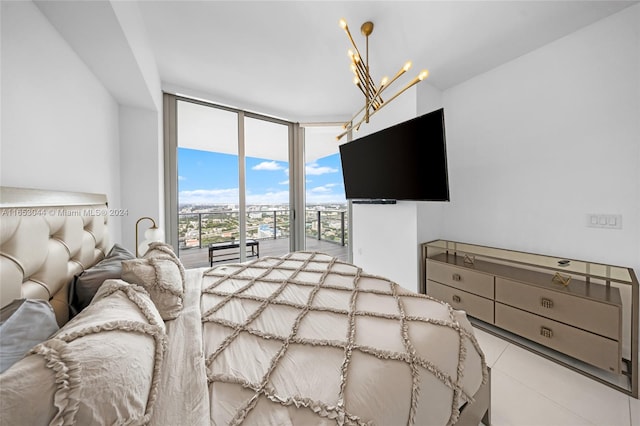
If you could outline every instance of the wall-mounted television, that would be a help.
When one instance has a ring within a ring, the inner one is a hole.
[[[394,200],[449,201],[449,192],[447,167],[444,110],[440,109],[344,144],[339,147],[342,165],[346,198],[354,201],[373,202],[386,202]]]

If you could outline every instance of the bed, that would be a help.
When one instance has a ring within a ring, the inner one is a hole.
[[[68,424],[237,425],[377,424],[381,425],[490,424],[490,373],[465,312],[455,311],[446,303],[409,291],[384,277],[374,276],[353,265],[321,253],[293,252],[281,257],[265,257],[248,262],[185,270],[168,244],[153,244],[143,258],[118,261],[121,276],[101,282],[90,302],[69,320],[69,310],[78,280],[111,258],[115,245],[107,240],[108,207],[104,195],[34,190],[2,187],[0,197],[1,232],[0,237],[0,301],[4,311],[21,299],[49,301],[59,329],[32,347],[0,375],[1,424]],[[1,323],[0,332],[11,319]]]

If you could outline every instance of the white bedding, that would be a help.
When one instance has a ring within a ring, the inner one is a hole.
[[[359,268],[322,254],[292,253],[282,258],[265,258],[242,264],[220,266],[205,273],[203,283],[202,310],[205,360],[209,387],[211,424],[268,424],[289,425],[328,424],[431,425],[456,423],[461,405],[470,400],[488,375],[484,358],[465,315],[430,297],[410,292],[385,279],[366,274]]]
[[[157,398],[151,424],[171,426],[180,425],[196,426],[209,424],[209,402],[202,350],[202,337],[200,316],[200,299],[202,275],[206,268],[185,270],[185,284],[182,314],[176,319],[165,322],[168,339],[167,349],[165,355],[165,367],[162,372],[160,380],[160,392]]]

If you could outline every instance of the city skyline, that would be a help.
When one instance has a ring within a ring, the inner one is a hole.
[[[238,175],[238,159],[237,155],[212,152],[178,147],[178,201],[180,205],[188,204],[209,205],[235,205],[239,204]],[[250,157],[246,157],[246,201],[248,205],[289,204],[289,166],[288,162]],[[312,162],[305,164],[306,204],[346,203],[339,152]]]

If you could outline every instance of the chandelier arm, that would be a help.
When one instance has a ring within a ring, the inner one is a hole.
[[[346,130],[337,136],[336,135],[336,140],[338,140],[338,141],[348,133],[351,129],[350,128]]]
[[[374,100],[373,95],[371,88],[371,84],[370,80],[372,80],[370,72],[368,57],[369,53],[369,45],[368,41],[370,37],[367,35],[365,39],[365,49],[366,55],[365,59],[366,61],[365,68],[366,74],[369,80],[367,82],[367,93],[365,105],[366,106],[365,111],[365,117],[367,124],[369,121],[369,111]]]
[[[347,122],[343,124],[344,131],[337,137],[338,140],[356,127],[353,122]],[[363,118],[358,121],[357,125],[359,126],[364,120],[364,115]]]
[[[362,63],[361,61],[357,61],[356,63],[355,61],[356,68],[358,72],[358,77],[363,84],[370,90],[371,87],[375,87],[375,84],[371,76],[367,71],[365,67]]]
[[[345,129],[347,129],[348,125],[354,121],[365,109],[366,107],[366,103],[365,106],[364,106],[356,113],[354,115],[351,119],[345,122],[342,127]]]
[[[347,26],[346,25],[344,29],[347,34],[350,41],[357,54],[361,59],[363,57],[361,56],[358,48]]]
[[[382,93],[384,91],[390,86],[400,77],[406,72],[403,67],[385,86],[383,86],[378,94],[378,95]]]
[[[385,102],[383,103],[379,109],[373,111],[370,115],[370,116],[379,111],[383,107],[392,101],[403,93],[411,87],[415,85],[422,80],[419,78],[421,77],[417,76],[399,91]]]
[[[368,111],[371,107],[375,110],[379,109],[384,103],[384,102],[379,96],[379,92],[381,91],[382,87],[382,86],[376,90],[375,86],[371,88],[373,93],[372,95],[365,106],[365,107]],[[380,101],[377,100],[380,99]]]
[[[362,66],[358,66],[359,63],[356,63],[356,75],[361,83],[364,84],[368,84],[368,79],[364,69],[362,69]]]
[[[343,128],[345,129],[341,134],[337,136],[337,140],[338,140],[348,133],[354,129],[356,129],[356,131],[365,120],[365,116],[363,116],[355,125],[354,122],[355,118],[365,109],[364,107],[349,121],[348,121],[343,124]]]
[[[367,97],[367,93],[365,89],[363,88],[361,83],[360,82],[355,85],[361,90],[361,92],[365,95],[363,96]]]
[[[383,105],[385,101],[380,97],[380,95],[389,85],[393,83],[394,79],[390,82],[385,83],[381,83],[379,87],[376,90],[374,94],[374,99],[379,99],[379,105]]]

